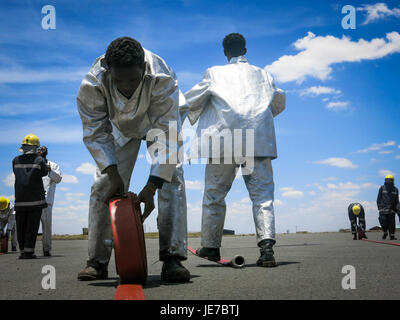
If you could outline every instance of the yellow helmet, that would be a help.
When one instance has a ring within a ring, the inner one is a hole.
[[[22,142],[22,145],[30,145],[39,147],[40,145],[40,141],[39,139],[36,135],[32,134],[27,134],[29,135],[25,136]]]
[[[352,210],[354,214],[355,215],[359,215],[361,211],[361,209],[360,205],[354,205],[352,208]]]
[[[389,174],[385,176],[385,179],[390,179],[394,180],[394,176],[390,174]]]
[[[4,197],[0,197],[0,211],[2,211],[6,209],[7,208],[8,208],[10,201],[9,199]]]

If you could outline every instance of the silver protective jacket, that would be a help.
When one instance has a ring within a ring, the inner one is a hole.
[[[90,70],[82,81],[78,94],[77,103],[83,126],[83,141],[102,172],[109,166],[117,164],[114,141],[121,147],[133,139],[143,139],[153,129],[158,130],[153,132],[163,132],[167,138],[175,134],[174,130],[179,132],[181,127],[179,110],[180,94],[175,74],[163,59],[147,50],[144,50],[146,67],[144,75],[140,84],[131,98],[127,99],[119,93],[111,78],[103,55],[96,59]],[[171,181],[176,165],[156,162],[151,167],[151,175],[159,177],[167,181]],[[158,143],[161,144],[160,148],[166,150],[166,162],[171,154],[175,158],[177,154],[177,143],[172,139],[158,139]],[[176,124],[175,129],[171,129],[170,122]]]
[[[60,170],[59,166],[55,163],[51,161],[46,162],[49,164],[51,169],[48,174],[48,175],[42,178],[43,182],[44,189],[46,194],[46,202],[51,205],[54,203],[55,192],[56,188],[56,184],[60,183],[62,179],[61,171]]]
[[[5,227],[7,224],[7,230],[11,230],[14,228],[16,221],[16,219],[14,209],[14,208],[10,206],[4,210],[1,210],[0,213],[0,229],[6,232]]]
[[[231,132],[233,152],[239,151],[243,157],[269,157],[273,159],[277,157],[275,132],[273,118],[285,109],[285,94],[282,90],[277,88],[270,74],[265,70],[249,64],[247,59],[242,55],[231,59],[228,65],[217,66],[207,69],[202,82],[196,85],[192,89],[185,93],[185,97],[189,106],[188,118],[193,126],[199,120],[196,137],[193,141],[191,151],[191,158],[207,158],[222,157],[227,140],[217,144],[208,138],[220,135],[227,130]],[[241,132],[236,136],[235,131]],[[228,154],[224,153],[225,159]]]

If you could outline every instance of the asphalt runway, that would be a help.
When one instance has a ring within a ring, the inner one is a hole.
[[[229,258],[239,253],[246,258],[246,266],[242,269],[233,269],[197,257],[189,253],[184,265],[191,271],[191,282],[184,284],[166,284],[161,282],[160,277],[162,264],[158,259],[158,239],[146,239],[149,276],[143,292],[148,300],[250,300],[285,299],[400,299],[400,247],[362,241],[354,241],[350,233],[311,233],[309,234],[282,234],[277,236],[277,243],[274,249],[278,266],[274,268],[262,268],[255,265],[259,255],[254,236],[243,236],[223,237],[222,258]],[[77,274],[85,265],[87,258],[87,240],[54,240],[53,245],[53,257],[41,257],[41,241],[36,244],[38,260],[18,260],[18,253],[11,253],[0,256],[0,299],[69,299],[82,300],[101,299],[112,300],[118,281],[113,257],[109,267],[109,279],[90,282],[77,281]],[[56,273],[56,289],[42,289],[42,279],[47,275],[42,273],[42,268],[47,265],[54,266]],[[355,271],[355,289],[342,289],[342,279],[349,275],[342,273],[343,266],[353,266]],[[188,245],[196,249],[200,244],[200,238],[188,238]],[[369,239],[381,240],[381,232],[368,232]]]

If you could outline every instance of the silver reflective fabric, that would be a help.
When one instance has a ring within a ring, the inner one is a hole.
[[[221,247],[221,243],[226,211],[225,198],[230,189],[240,165],[235,163],[231,164],[224,164],[207,164],[205,175],[205,186],[202,209],[202,236],[201,243],[202,247],[217,248]],[[270,158],[254,158],[254,169],[252,173],[248,175],[242,175],[252,203],[252,207],[257,239],[257,243],[265,239],[271,239],[275,240],[275,224],[273,203],[274,197],[274,190],[273,173]]]
[[[157,220],[159,232],[160,260],[164,260],[169,256],[176,256],[183,260],[187,257],[186,249],[187,241],[186,200],[185,189],[182,166],[178,165],[175,169],[170,183],[164,183],[163,188],[158,191],[158,216]],[[104,240],[108,240],[113,239],[108,206],[104,202],[103,198],[109,185],[109,180],[107,174],[102,174],[99,168],[97,168],[94,181],[91,192],[89,210],[89,259],[102,264],[108,264],[113,249],[104,245]],[[140,147],[141,140],[137,139],[132,139],[123,146],[115,145],[116,156],[118,165],[118,169],[127,191],[129,186],[132,173]]]
[[[181,122],[186,116],[188,109],[185,98],[178,88],[175,73],[161,58],[145,49],[146,70],[144,77],[138,88],[130,99],[121,95],[113,84],[108,74],[103,55],[98,58],[82,82],[77,98],[78,108],[82,120],[84,133],[84,142],[95,160],[97,165],[95,177],[91,192],[89,208],[89,259],[102,264],[108,264],[112,249],[104,246],[104,240],[112,239],[109,211],[103,199],[109,185],[108,175],[102,173],[107,166],[116,164],[127,191],[140,146],[141,140],[152,129],[160,129],[164,132],[170,133],[169,121],[174,121],[176,125],[175,131],[181,132]],[[162,189],[158,191],[158,217],[157,221],[159,230],[160,260],[172,255],[184,260],[187,256],[186,249],[187,242],[186,199],[182,165],[178,164],[166,165],[156,163],[151,166],[151,175],[160,177],[169,182],[165,182]],[[175,147],[172,142],[167,142],[166,149],[178,150],[178,143]]]
[[[43,237],[42,236],[43,251],[47,251],[50,252],[52,247],[51,243],[52,229],[52,212],[54,201],[55,196],[56,184],[60,183],[62,179],[62,175],[59,166],[54,162],[48,161],[49,166],[50,165],[51,169],[48,174],[48,175],[42,178],[43,182],[44,189],[46,193],[46,201],[48,205],[47,207],[42,209],[41,221]]]
[[[218,145],[209,141],[208,137],[216,137],[225,129],[231,130],[233,148],[241,151],[241,156],[269,157],[273,159],[277,157],[275,133],[273,118],[285,109],[285,95],[283,91],[276,88],[272,77],[265,70],[249,64],[245,56],[239,56],[231,59],[228,65],[211,67],[206,71],[202,82],[184,94],[190,107],[188,117],[192,125],[199,119],[197,130],[197,138],[193,141],[190,158],[200,158],[205,157],[209,158],[224,157],[224,143]],[[254,143],[245,133],[237,140],[234,135],[233,129],[253,130]],[[204,156],[204,151],[210,149],[211,156]],[[246,141],[254,150],[245,149]]]
[[[42,227],[42,242],[43,252],[51,252],[52,246],[52,213],[53,205],[48,203],[47,207],[42,209],[41,221]]]
[[[17,246],[16,225],[16,219],[14,210],[10,205],[10,207],[5,209],[5,210],[0,211],[0,233],[2,236],[5,232],[10,231],[11,235],[11,243],[12,247],[16,247]]]
[[[55,195],[56,185],[62,181],[62,175],[59,167],[55,162],[49,161],[48,160],[48,164],[49,164],[51,169],[48,174],[48,175],[42,178],[43,182],[44,189],[46,194],[46,202],[49,204],[53,204]]]
[[[109,166],[117,163],[114,140],[121,146],[132,138],[141,139],[152,129],[158,129],[167,134],[169,133],[169,121],[177,123],[180,132],[179,97],[179,91],[175,74],[163,59],[145,49],[145,56],[146,68],[144,76],[138,88],[130,99],[124,98],[118,91],[111,78],[103,55],[96,60],[82,82],[78,94],[77,101],[78,109],[83,125],[83,141],[96,162],[98,167],[102,171]],[[170,182],[176,165],[156,164],[151,167],[151,175],[157,176]],[[177,145],[167,139],[164,144],[166,150],[177,150]]]

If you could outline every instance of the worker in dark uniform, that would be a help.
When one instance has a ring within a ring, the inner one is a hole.
[[[23,139],[22,146],[19,150],[23,154],[14,158],[13,163],[13,170],[15,177],[15,202],[14,206],[16,213],[17,235],[19,247],[21,252],[20,259],[33,259],[37,257],[34,254],[36,239],[40,224],[42,209],[47,206],[43,184],[42,177],[47,175],[49,170],[48,166],[43,158],[37,154],[37,150],[40,145],[38,137],[33,134],[29,134]]]
[[[398,209],[399,199],[399,194],[398,190],[394,185],[394,176],[389,174],[385,177],[385,181],[384,185],[380,187],[377,199],[377,204],[379,212],[379,221],[381,225],[383,231],[383,235],[382,239],[386,239],[389,231],[390,240],[398,240],[395,237],[395,215]]]
[[[351,203],[348,208],[348,214],[351,225],[351,231],[353,235],[353,240],[357,240],[357,230],[359,229],[361,230],[360,234],[361,234],[360,240],[363,238],[367,239],[367,236],[365,235],[366,225],[365,216],[365,212],[363,206],[359,203]],[[358,222],[357,224],[357,220],[358,218]]]

